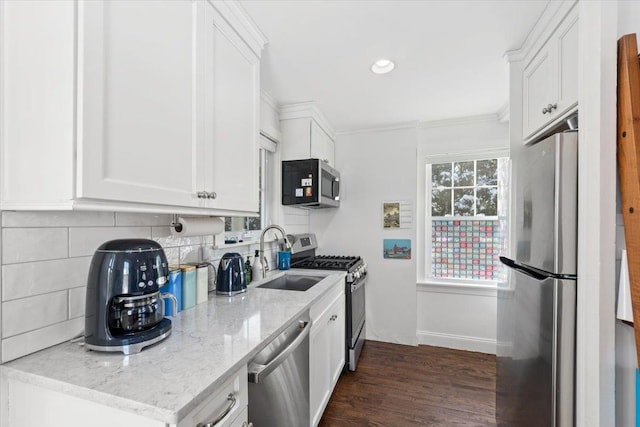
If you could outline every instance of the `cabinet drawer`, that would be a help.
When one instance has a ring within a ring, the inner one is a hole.
[[[216,389],[213,395],[203,402],[186,417],[178,423],[178,427],[197,427],[199,423],[206,424],[219,419],[216,427],[224,427],[235,426],[240,414],[247,407],[248,399],[247,368],[244,366],[238,371],[220,387]],[[218,418],[227,413],[220,419]],[[238,425],[242,425],[241,421]]]
[[[340,295],[344,295],[345,291],[345,284],[344,279],[341,279],[317,302],[310,308],[310,317],[313,323],[315,324],[331,306],[334,302]]]

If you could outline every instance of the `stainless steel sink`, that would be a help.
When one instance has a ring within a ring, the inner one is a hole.
[[[324,279],[324,276],[289,275],[288,273],[284,275],[276,278],[256,287],[258,288],[277,289],[283,290],[306,291],[319,282]]]

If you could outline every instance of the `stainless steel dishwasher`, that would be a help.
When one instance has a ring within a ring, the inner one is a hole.
[[[309,333],[311,325],[308,311],[303,316],[293,322],[279,335],[268,344],[263,350],[258,353],[248,366],[249,390],[248,417],[255,427],[293,427],[308,426],[310,422],[309,379]]]

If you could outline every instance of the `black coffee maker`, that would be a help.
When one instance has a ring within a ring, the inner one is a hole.
[[[167,259],[161,246],[155,241],[144,239],[120,239],[106,242],[95,251],[91,264],[87,284],[85,326],[85,346],[86,350],[111,351],[120,351],[127,354],[140,352],[143,348],[167,338],[171,331],[171,320],[164,318],[164,298],[172,298],[174,302],[173,307],[178,307],[174,295],[160,293],[159,288],[167,282],[169,271]]]

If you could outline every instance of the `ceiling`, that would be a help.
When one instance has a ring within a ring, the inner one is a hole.
[[[490,0],[442,1],[420,0],[241,0],[242,5],[269,41],[262,55],[261,86],[281,105],[314,100],[337,132],[391,126],[414,121],[429,121],[497,113],[508,102],[508,66],[503,56],[506,51],[520,48],[547,4],[546,0]],[[370,71],[371,64],[382,56],[396,61],[396,69],[388,75],[376,75]]]

